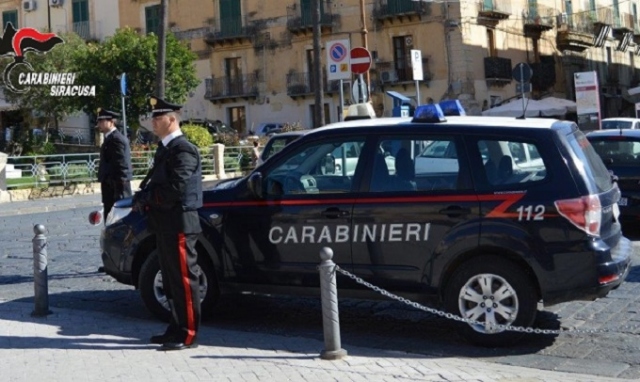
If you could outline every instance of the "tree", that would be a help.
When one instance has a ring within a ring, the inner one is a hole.
[[[18,76],[22,73],[76,73],[80,71],[77,61],[87,53],[87,47],[86,42],[74,33],[59,35],[65,42],[55,46],[51,51],[45,54],[30,52],[26,52],[26,62],[32,66],[33,70],[24,65],[18,65],[11,71],[10,80],[13,84],[18,84]],[[42,115],[45,130],[54,125],[57,129],[57,123],[79,110],[77,97],[60,97],[51,95],[51,86],[34,85],[29,87],[28,91],[21,93],[15,93],[5,86],[4,91],[6,100],[11,103],[17,105],[20,109],[33,111],[32,115]],[[13,58],[3,58],[0,67],[4,68],[11,62]],[[74,84],[81,84],[77,77]]]
[[[112,36],[100,44],[89,45],[88,54],[84,55],[78,64],[80,68],[79,76],[81,83],[96,85],[96,97],[81,97],[83,111],[93,115],[98,107],[119,111],[121,107],[121,97],[119,75],[124,72],[127,76],[126,112],[128,124],[137,130],[140,118],[148,113],[150,109],[148,101],[149,97],[155,93],[156,83],[156,65],[158,38],[155,34],[141,35],[130,28],[120,29]],[[186,99],[187,94],[199,84],[194,63],[197,57],[185,44],[176,39],[172,33],[168,33],[166,40],[166,58],[165,95],[168,102],[183,103]]]

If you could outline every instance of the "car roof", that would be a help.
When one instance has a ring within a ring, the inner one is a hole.
[[[638,121],[640,120],[639,118],[623,117],[615,117],[613,118],[606,118],[602,120],[602,122],[609,121],[625,121],[629,122]]]
[[[606,130],[598,130],[592,131],[586,134],[587,137],[601,137],[622,136],[627,136],[629,137],[640,138],[640,129],[608,129]]]
[[[296,131],[284,132],[276,134],[270,136],[269,140],[274,139],[281,138],[294,137],[301,136],[306,134],[311,131],[309,130],[298,130]]]
[[[370,119],[365,119],[332,123],[314,130],[315,131],[323,131],[340,127],[344,128],[349,127],[354,128],[380,126],[442,126],[472,126],[482,128],[499,128],[503,127],[508,128],[565,129],[570,129],[570,126],[575,125],[573,122],[547,118],[532,118],[520,119],[512,117],[463,116],[447,116],[445,122],[412,122],[412,117],[393,117]]]

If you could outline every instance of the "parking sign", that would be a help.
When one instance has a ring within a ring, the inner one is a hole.
[[[326,43],[327,61],[327,79],[330,80],[351,79],[350,60],[350,46],[348,38],[343,40],[334,40]]]

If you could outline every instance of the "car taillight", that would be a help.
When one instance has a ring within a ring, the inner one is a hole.
[[[600,231],[602,216],[602,210],[599,197],[596,195],[588,195],[580,198],[555,201],[555,205],[560,215],[567,219],[575,226],[588,234],[596,236],[600,236]]]

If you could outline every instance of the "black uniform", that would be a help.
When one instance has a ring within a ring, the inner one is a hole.
[[[128,140],[115,128],[105,139],[102,145],[100,155],[100,160],[98,172],[98,180],[101,184],[102,200],[105,218],[108,215],[115,201],[132,196],[131,185],[132,173],[131,154]],[[104,110],[100,110],[98,117],[100,119],[106,119],[113,118],[114,113]]]
[[[174,138],[164,147],[161,141],[155,155],[153,167],[141,185],[141,189],[134,198],[135,203],[145,209],[148,216],[149,230],[156,234],[157,248],[165,293],[170,303],[172,314],[170,325],[163,337],[170,338],[169,342],[190,345],[195,343],[201,315],[198,277],[196,273],[197,253],[194,245],[201,230],[197,209],[202,206],[202,176],[199,152],[182,134]]]

